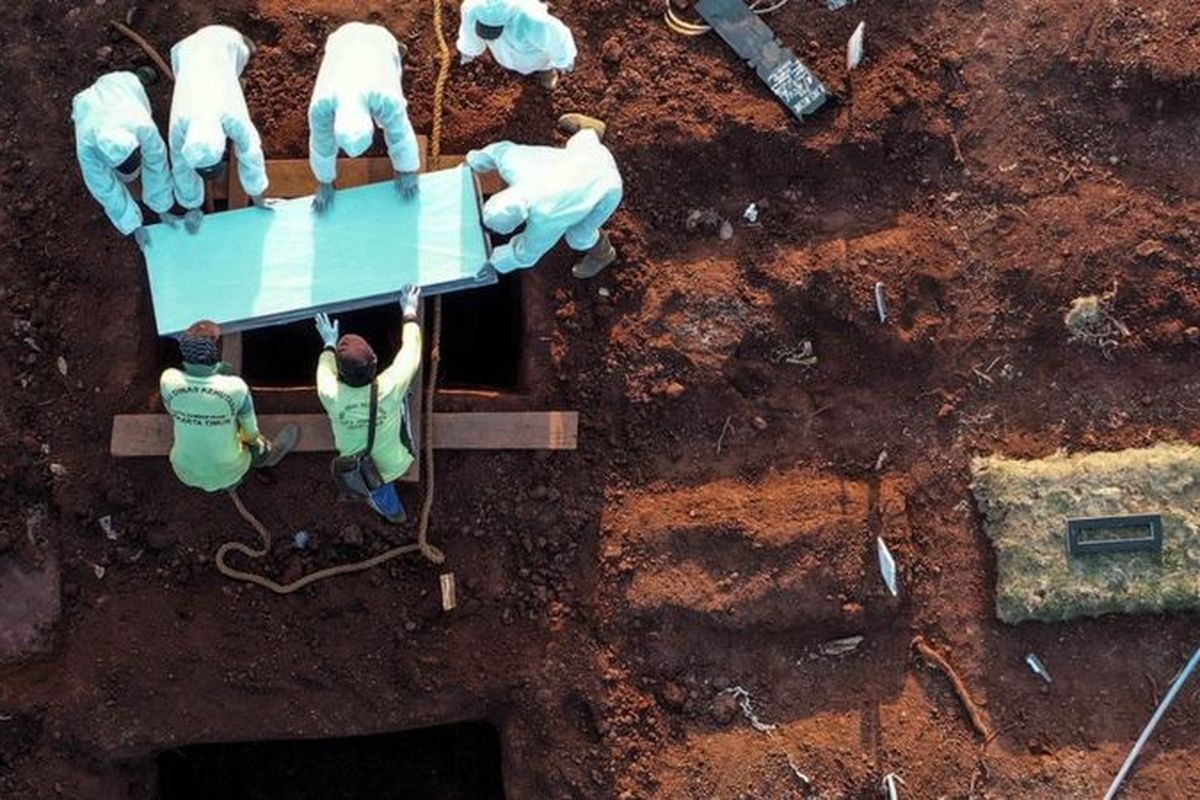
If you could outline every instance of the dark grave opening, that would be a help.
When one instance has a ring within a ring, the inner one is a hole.
[[[307,386],[315,384],[315,369],[323,346],[311,318],[292,323],[247,331],[242,334],[243,360],[243,376],[249,384],[259,386]],[[338,321],[340,334],[354,333],[366,339],[376,351],[381,370],[391,363],[399,349],[402,329],[402,313],[399,302],[330,315]]]
[[[420,797],[424,800],[504,800],[499,732],[487,722],[466,722],[399,733],[335,739],[203,744],[163,751],[156,757],[158,797],[163,800],[395,800]]]
[[[518,388],[524,331],[521,271],[499,276],[498,284],[451,293],[443,297],[439,376],[440,386],[452,389],[514,390]]]

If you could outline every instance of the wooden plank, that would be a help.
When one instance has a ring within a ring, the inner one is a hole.
[[[496,194],[508,186],[496,171],[476,175],[484,197]],[[441,155],[435,169],[452,169],[465,161],[465,155]]]
[[[578,432],[578,413],[571,411],[550,411],[546,412],[482,412],[434,413],[434,446],[439,449],[497,450],[573,450],[577,448]],[[172,422],[167,414],[115,415],[109,452],[115,457],[167,456],[173,439]],[[323,414],[258,415],[260,427],[268,437],[287,424],[295,424],[301,429],[296,451],[301,452],[330,452],[334,450],[332,434],[327,416]]]
[[[269,186],[267,196],[287,199],[311,195],[316,191],[317,181],[313,174],[309,160],[305,159],[269,159],[266,163]],[[343,158],[337,160],[337,187],[342,189],[391,180],[394,174],[393,162],[387,157]],[[427,171],[427,137],[418,135],[418,143],[421,173]]]

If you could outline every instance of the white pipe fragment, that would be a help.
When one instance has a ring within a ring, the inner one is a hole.
[[[884,283],[880,281],[876,281],[874,288],[874,295],[878,316],[880,323],[886,323],[888,320],[888,315],[885,296],[884,295]]]
[[[865,21],[861,21],[854,31],[849,40],[847,46],[847,70],[850,71],[856,68],[862,61],[864,54]]]
[[[1162,717],[1197,666],[1200,662],[1200,649],[1197,649],[1187,664],[1177,677],[1141,734],[1105,795],[1103,800],[1112,800],[1116,795],[1122,783],[1130,771],[1140,752],[1152,734]]]

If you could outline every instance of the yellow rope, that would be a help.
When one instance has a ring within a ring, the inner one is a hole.
[[[711,27],[705,24],[689,22],[678,15],[673,7],[670,0],[666,0],[664,16],[664,20],[668,28],[680,35],[692,37],[701,36],[711,31]],[[790,1],[788,0],[776,0],[768,4],[768,0],[753,0],[747,8],[757,15],[762,16],[775,12],[780,9]]]
[[[249,582],[279,594],[288,594],[313,583],[327,578],[366,570],[406,553],[419,552],[432,563],[440,564],[445,561],[444,552],[428,543],[427,535],[435,488],[434,469],[434,402],[440,357],[441,298],[435,296],[431,313],[433,334],[431,345],[430,365],[423,410],[423,440],[426,486],[419,519],[417,542],[391,549],[363,561],[333,566],[308,574],[289,584],[281,584],[263,576],[231,568],[225,562],[225,555],[232,550],[253,559],[265,557],[270,551],[271,535],[262,523],[245,507],[235,487],[227,491],[239,513],[258,533],[261,545],[258,549],[238,542],[227,542],[218,549],[215,560],[218,570],[229,578]],[[441,0],[432,0],[435,31],[439,53],[439,71],[435,86],[429,157],[431,169],[437,170],[440,159],[444,92],[453,59],[443,31]]]
[[[254,559],[264,557],[270,552],[271,536],[263,524],[245,507],[234,487],[228,493],[239,513],[259,534],[261,547],[257,548],[237,542],[227,542],[218,549],[215,561],[218,570],[227,577],[252,583],[279,594],[289,594],[317,581],[343,574],[364,571],[401,555],[423,549],[421,543],[413,543],[394,548],[362,561],[334,566],[313,572],[287,584],[281,584],[263,576],[231,568],[224,562],[227,552],[236,551]]]

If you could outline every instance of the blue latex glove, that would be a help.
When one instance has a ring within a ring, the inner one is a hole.
[[[402,198],[407,200],[415,197],[418,191],[418,175],[414,172],[396,172],[394,179],[394,184],[397,192],[401,194]]]
[[[418,305],[420,297],[420,288],[416,286],[408,286],[403,291],[401,302],[403,313],[405,319],[416,319],[418,315]]]
[[[132,232],[133,238],[139,247],[143,249],[147,248],[149,244],[149,235],[145,226],[140,226]]]
[[[335,193],[334,187],[332,183],[318,183],[317,190],[314,197],[312,205],[313,211],[319,214],[323,212],[333,204]]]
[[[335,348],[339,337],[339,323],[335,320],[331,321],[327,314],[323,313],[318,313],[315,317],[315,325],[318,333],[322,340],[324,347],[329,348]]]
[[[183,218],[186,231],[190,234],[194,234],[198,232],[203,218],[203,212],[198,208],[187,210]]]

